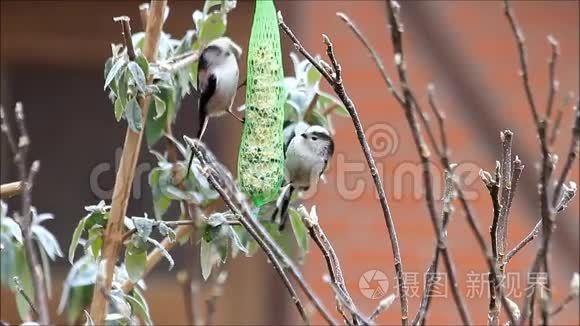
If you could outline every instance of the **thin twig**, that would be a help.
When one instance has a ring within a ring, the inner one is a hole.
[[[555,188],[554,193],[552,200],[552,205],[555,206],[558,204],[562,197],[562,190],[565,183],[573,167],[575,161],[579,154],[580,148],[580,101],[575,105],[574,116],[574,122],[571,133],[572,135],[570,145],[564,166]]]
[[[398,92],[394,86],[392,79],[388,75],[385,68],[383,63],[375,49],[372,46],[368,40],[360,30],[346,14],[338,12],[337,15],[353,32],[365,47],[368,51],[375,64],[378,68],[380,72],[383,79],[387,86],[387,88],[401,105],[403,104],[403,97]]]
[[[438,123],[440,133],[441,145],[441,150],[440,155],[448,161],[447,157],[449,152],[447,136],[446,135],[445,120],[446,118],[444,113],[438,107],[435,100],[435,88],[433,84],[429,84],[427,89],[428,99],[429,104],[435,116]],[[426,123],[426,129],[430,129]]]
[[[300,42],[288,26],[284,22],[281,13],[278,13],[279,26],[292,41],[296,49],[314,65],[325,78],[343,103],[351,118],[360,144],[364,154],[379,197],[391,244],[394,260],[394,266],[396,273],[398,284],[399,295],[401,306],[401,317],[403,326],[408,324],[408,301],[402,261],[396,230],[386,196],[381,178],[370,150],[358,113],[354,104],[348,95],[343,84],[341,67],[336,58],[332,44],[327,36],[323,34],[323,40],[326,46],[326,51],[332,66],[331,67],[322,60],[316,61],[312,55],[302,46]]]
[[[319,98],[319,94],[317,93],[315,93],[306,110],[304,114],[304,121],[310,123],[312,118],[313,112],[315,108]]]
[[[358,311],[358,309],[351,304],[343,291],[339,288],[337,284],[332,281],[328,275],[323,275],[323,279],[331,288],[334,292],[337,300],[337,305],[340,305],[348,310],[348,312],[355,316],[358,321],[363,325],[366,326],[370,325],[369,320]]]
[[[208,181],[220,195],[226,204],[232,211],[235,215],[239,217],[242,224],[257,241],[260,246],[264,245],[275,254],[276,258],[281,260],[305,293],[326,321],[332,325],[336,325],[336,323],[322,303],[314,293],[311,287],[305,280],[298,268],[286,254],[269,235],[265,228],[252,215],[244,196],[237,187],[230,174],[219,166],[215,158],[201,142],[184,137],[186,141],[191,147],[195,155],[206,170],[206,177]]]
[[[530,242],[536,238],[541,232],[542,228],[542,221],[540,220],[535,226],[529,234],[523,239],[512,249],[507,253],[504,259],[506,264],[507,263],[523,248]]]
[[[561,123],[563,119],[564,114],[564,110],[570,103],[574,101],[574,94],[575,93],[571,92],[564,98],[564,103],[559,108],[557,112],[549,142],[550,146],[554,146],[557,140],[558,135],[559,135]]]
[[[185,53],[166,62],[159,62],[159,67],[169,72],[174,73],[180,70],[188,67],[199,59],[200,51],[191,51]]]
[[[126,134],[123,152],[116,177],[109,217],[105,231],[102,259],[105,263],[104,274],[97,277],[96,286],[108,291],[112,285],[114,266],[117,261],[122,239],[123,219],[126,213],[133,179],[143,136],[143,131],[137,133],[128,128]],[[162,1],[152,1],[145,37],[143,53],[149,62],[155,62],[157,56],[158,44],[162,28],[167,0]],[[97,289],[93,294],[90,314],[93,318],[95,324],[103,324],[107,313],[106,297]],[[123,18],[122,23],[126,49],[130,59],[134,60],[134,50],[131,38],[129,22]],[[147,116],[149,97],[140,98],[139,102],[143,117]]]
[[[501,174],[499,178],[500,188],[499,200],[501,205],[501,209],[499,213],[497,235],[497,242],[498,258],[502,260],[501,258],[505,253],[508,243],[508,226],[511,199],[513,199],[514,195],[512,187],[512,176],[514,172],[514,164],[512,156],[513,136],[513,132],[509,130],[504,130],[500,135],[502,145],[501,164]]]
[[[547,38],[551,48],[551,56],[548,63],[549,69],[549,88],[547,104],[546,113],[546,119],[550,119],[551,117],[555,95],[558,89],[559,83],[556,79],[556,66],[558,57],[560,52],[558,43],[556,39],[550,34]]]
[[[301,206],[298,210],[302,218],[302,221],[308,229],[310,237],[316,244],[326,260],[328,270],[332,281],[336,286],[336,287],[342,291],[345,299],[349,305],[358,312],[358,309],[354,303],[347,289],[338,257],[336,254],[332,245],[322,229],[315,214],[309,215],[304,206]],[[352,321],[355,326],[359,322],[356,318],[357,314],[352,314]],[[336,306],[340,313],[340,307]]]
[[[25,300],[35,315],[39,315],[38,311],[35,306],[34,303],[31,298],[27,295],[22,286],[19,280],[18,276],[13,276],[13,280],[15,284],[16,290]]]
[[[498,160],[496,163],[495,175],[493,176],[488,172],[481,170],[480,175],[488,190],[492,201],[493,209],[493,217],[490,229],[490,234],[492,250],[492,254],[495,261],[495,268],[498,274],[502,272],[498,270],[498,263],[500,260],[498,254],[498,230],[500,214],[502,209],[500,194],[501,166]],[[490,276],[489,282],[490,298],[488,317],[488,325],[498,325],[499,321],[500,305],[497,299],[498,294],[501,290],[501,284]],[[503,277],[503,275],[498,275],[499,277]]]
[[[3,109],[0,109],[0,124],[2,133],[4,133],[7,139],[14,156],[14,162],[18,170],[20,180],[22,180],[24,186],[22,190],[21,199],[21,210],[20,214],[15,214],[15,218],[22,230],[24,245],[26,253],[26,261],[32,275],[32,280],[35,297],[34,305],[39,324],[46,324],[50,323],[50,316],[48,306],[48,300],[43,272],[38,257],[31,230],[32,222],[32,217],[31,208],[32,204],[31,191],[34,184],[35,177],[39,170],[40,166],[39,161],[35,161],[28,167],[27,155],[29,150],[30,142],[23,109],[22,103],[18,102],[15,106],[15,118],[19,131],[18,142],[15,141],[15,136],[12,132]]]
[[[437,249],[443,256],[452,284],[457,284],[454,267],[447,248],[442,241],[442,229],[435,210],[435,200],[433,191],[432,176],[429,159],[430,155],[428,147],[423,138],[415,113],[417,113],[426,127],[427,133],[436,152],[443,157],[448,154],[443,154],[443,150],[439,150],[437,143],[426,118],[410,88],[408,78],[406,71],[406,63],[404,54],[402,33],[403,29],[399,18],[398,5],[391,1],[387,1],[387,13],[390,29],[395,61],[403,94],[402,106],[405,112],[406,118],[411,130],[415,145],[417,151],[422,165],[422,173],[425,190],[427,207],[429,212],[437,241]],[[453,289],[454,298],[463,323],[466,324],[472,324],[465,305],[458,291],[457,285]],[[424,309],[418,309],[424,313],[418,314],[415,319],[417,323],[422,323],[426,316],[428,304],[430,300],[425,301]],[[436,252],[433,264],[430,268],[434,273],[437,269],[439,255]],[[432,281],[427,292],[430,296],[435,282]]]
[[[509,0],[504,0],[504,13],[507,18],[515,38],[518,50],[520,69],[519,73],[522,79],[528,103],[536,126],[538,126],[540,122],[540,118],[535,104],[529,81],[527,62],[527,56],[525,42],[525,38],[523,32],[519,26],[509,2]]]
[[[384,311],[388,309],[392,304],[396,298],[396,294],[391,294],[391,295],[380,301],[380,302],[375,309],[371,314],[369,317],[369,321],[372,322]]]
[[[550,316],[554,316],[556,315],[566,308],[566,306],[577,298],[578,298],[578,295],[576,294],[568,294],[564,300],[550,312]]]
[[[136,57],[136,54],[132,40],[132,35],[130,23],[130,18],[127,16],[121,16],[117,17],[114,17],[112,21],[121,23],[122,31],[121,31],[128,56],[130,61],[135,61]]]
[[[182,225],[175,228],[176,240],[174,241],[167,237],[161,242],[161,247],[168,251],[172,250],[179,242],[179,240],[189,235],[193,228],[193,225]],[[144,279],[156,265],[160,262],[163,257],[162,250],[156,247],[147,256],[147,262],[143,274]],[[134,283],[129,280],[127,280],[121,287],[124,293],[129,293],[134,287],[136,283]]]
[[[7,199],[13,197],[22,193],[25,187],[25,186],[24,182],[20,181],[16,181],[18,182],[13,182],[0,185],[0,198],[5,199]]]
[[[279,274],[291,297],[292,301],[295,305],[304,322],[309,324],[309,320],[302,304],[293,286],[289,280],[286,274],[278,256],[273,252],[271,244],[267,243],[262,234],[259,234],[254,227],[249,221],[249,219],[254,219],[250,216],[245,216],[240,209],[232,200],[235,196],[230,197],[226,192],[217,179],[216,178],[216,174],[209,170],[214,168],[208,165],[205,172],[207,180],[220,195],[228,207],[235,215],[239,217],[243,227],[246,229],[262,249],[268,258],[272,262],[274,270]],[[194,142],[193,152],[203,165],[207,163],[199,150]]]

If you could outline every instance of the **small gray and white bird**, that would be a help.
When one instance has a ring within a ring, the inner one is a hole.
[[[198,63],[197,89],[200,95],[198,104],[199,116],[199,127],[197,138],[201,140],[206,130],[210,117],[222,116],[225,113],[229,113],[243,124],[243,120],[236,115],[232,110],[232,106],[238,88],[239,72],[238,61],[242,54],[242,49],[228,37],[221,37],[212,41],[202,50]],[[188,177],[194,155],[191,153],[188,164],[186,178]]]
[[[198,75],[197,84],[200,95],[198,108],[200,128],[198,132],[197,138],[202,139],[208,124],[209,118],[222,115],[227,112],[241,122],[244,121],[232,112],[232,106],[238,86],[239,74],[238,60],[240,59],[243,50],[228,37],[221,37],[209,43],[202,51],[198,63]]]
[[[328,130],[321,126],[313,125],[304,130],[296,130],[295,135],[290,139],[285,152],[285,176],[287,184],[282,193],[274,211],[272,218],[274,221],[279,211],[281,216],[280,230],[283,230],[288,217],[288,206],[291,198],[295,190],[306,191],[312,186],[314,186],[319,182],[321,175],[325,172],[334,153],[334,142]]]

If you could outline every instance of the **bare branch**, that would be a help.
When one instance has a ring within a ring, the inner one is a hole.
[[[508,206],[515,195],[512,192],[512,175],[514,172],[514,163],[512,157],[512,147],[513,133],[509,130],[504,130],[500,135],[502,145],[501,166],[501,175],[499,179],[500,189],[499,199],[501,206],[501,210],[498,218],[497,235],[498,257],[504,255],[507,247],[507,238],[509,214],[510,207]]]
[[[334,291],[337,301],[337,305],[344,307],[353,315],[354,315],[356,319],[366,326],[370,325],[369,320],[358,311],[349,301],[344,292],[340,289],[336,283],[332,282],[328,275],[323,275],[323,279],[326,283],[330,285],[331,289]]]
[[[0,185],[0,198],[5,199],[7,199],[15,196],[21,194],[26,186],[24,182],[20,181],[16,181],[18,182],[13,182]]]
[[[16,154],[18,150],[10,125],[6,120],[6,114],[3,107],[1,105],[0,107],[0,128],[1,132],[5,135],[11,151],[13,155],[17,155]]]
[[[541,232],[542,228],[542,221],[540,220],[535,226],[529,234],[523,239],[511,250],[507,253],[504,259],[504,262],[507,263],[522,249],[530,242],[536,238]]]
[[[526,95],[533,117],[536,126],[539,126],[540,120],[533,97],[529,81],[527,62],[527,56],[525,42],[525,38],[522,30],[518,24],[510,4],[509,0],[504,0],[504,13],[507,18],[515,38],[518,50],[520,67],[519,73],[522,79]]]
[[[406,64],[403,47],[402,26],[399,20],[399,5],[392,1],[387,1],[387,14],[389,22],[395,61],[403,94],[403,100],[401,104],[405,112],[406,118],[411,130],[415,145],[422,164],[422,173],[425,190],[427,207],[429,212],[437,241],[436,251],[433,262],[428,270],[435,276],[438,267],[439,251],[442,255],[453,286],[452,291],[463,324],[472,324],[465,305],[458,290],[454,267],[447,248],[442,238],[444,233],[443,229],[439,223],[435,209],[435,201],[429,159],[430,154],[428,147],[423,138],[415,113],[417,113],[425,126],[428,135],[435,150],[441,157],[445,157],[445,165],[449,165],[447,157],[447,149],[439,150],[435,137],[425,115],[410,88],[406,70]],[[426,288],[425,297],[413,322],[417,324],[423,323],[429,307],[431,294],[435,282],[430,282]],[[441,129],[442,141],[446,145],[446,139],[443,124],[443,118],[441,114],[437,114]],[[437,111],[431,95],[430,104],[433,110]],[[449,212],[443,212],[448,215],[442,218],[448,218]],[[450,171],[450,166],[445,167]]]
[[[316,61],[312,55],[304,48],[283,20],[280,11],[278,14],[279,26],[290,38],[294,43],[296,49],[310,61],[317,70],[324,76],[344,105],[352,119],[355,130],[366,160],[378,194],[389,235],[394,259],[394,266],[397,276],[401,306],[402,324],[408,325],[408,301],[405,281],[403,275],[403,265],[397,236],[395,227],[386,196],[381,178],[378,172],[374,158],[373,158],[360,120],[355,105],[349,97],[342,82],[341,73],[341,68],[334,53],[332,44],[329,38],[323,35],[323,39],[326,46],[326,51],[332,65],[330,70],[328,64],[320,64],[325,61]]]
[[[435,88],[433,84],[428,84],[428,101],[431,108],[433,112],[436,117],[439,127],[441,144],[441,150],[440,154],[447,163],[448,161],[449,150],[448,147],[448,143],[445,126],[445,120],[446,118],[444,112],[440,111],[436,103],[435,98]],[[429,129],[427,123],[425,123],[426,128]]]
[[[559,86],[558,80],[556,80],[556,65],[558,57],[560,52],[558,42],[552,35],[548,35],[548,39],[551,49],[551,56],[548,63],[549,67],[549,88],[547,104],[546,113],[546,119],[550,119],[552,113],[554,98]]]
[[[121,30],[125,46],[127,50],[127,54],[130,61],[135,61],[136,57],[134,46],[132,40],[132,36],[130,22],[130,18],[127,16],[121,16],[113,18],[113,22],[120,22],[121,24],[122,30]]]
[[[244,227],[265,251],[268,250],[274,253],[276,258],[282,261],[284,265],[291,273],[302,289],[328,323],[332,325],[337,324],[314,293],[311,287],[305,280],[300,271],[292,261],[270,236],[264,227],[252,215],[244,196],[237,187],[230,174],[222,168],[220,166],[214,156],[205,146],[202,142],[184,137],[185,140],[191,148],[196,158],[197,157],[204,168],[205,174],[208,181],[220,195],[230,210],[237,216]]]
[[[572,136],[570,145],[564,166],[555,188],[554,193],[552,200],[552,205],[555,206],[558,204],[562,197],[562,190],[565,183],[573,167],[575,161],[578,156],[580,149],[580,101],[575,105],[574,116],[574,124],[571,132]]]
[[[17,102],[14,110],[16,123],[19,131],[18,142],[15,141],[16,138],[6,119],[4,110],[0,108],[0,120],[1,130],[7,139],[14,156],[14,162],[17,168],[21,184],[21,209],[20,214],[15,213],[15,219],[22,230],[23,241],[26,254],[26,261],[32,275],[32,283],[35,297],[33,303],[29,298],[25,298],[31,304],[40,324],[46,324],[50,323],[50,316],[48,306],[48,300],[44,276],[37,253],[37,248],[34,243],[32,232],[32,214],[31,210],[32,202],[31,192],[34,184],[34,180],[39,170],[40,166],[39,161],[34,161],[29,168],[28,165],[27,156],[30,144],[22,103]]]
[[[352,31],[365,47],[368,51],[375,64],[379,70],[383,79],[386,84],[388,89],[393,95],[398,102],[402,105],[403,101],[402,95],[399,94],[395,88],[391,78],[388,75],[385,68],[383,63],[375,49],[372,46],[368,40],[354,23],[346,14],[342,13],[337,13],[337,15]]]
[[[302,218],[302,221],[307,228],[312,239],[316,244],[326,260],[328,270],[330,274],[331,280],[342,293],[349,306],[356,311],[352,315],[353,320],[352,321],[354,325],[358,324],[357,316],[358,314],[358,310],[351,297],[346,286],[339,260],[329,240],[326,236],[319,223],[315,211],[313,214],[309,214],[304,206],[300,206],[298,210]],[[340,313],[341,311],[340,306],[336,306]]]
[[[113,192],[113,199],[105,232],[102,258],[105,262],[104,275],[99,275],[95,286],[105,291],[109,290],[112,284],[114,268],[122,241],[123,219],[126,213],[130,193],[143,135],[143,131],[137,133],[127,129],[124,145]],[[146,30],[143,53],[149,62],[156,62],[158,44],[162,28],[167,0],[162,1],[152,1],[150,13]],[[106,298],[101,290],[94,290],[90,314],[93,318],[95,324],[103,324],[107,313]],[[120,19],[123,26],[123,34],[130,60],[136,59],[131,39],[129,21],[125,19]],[[139,102],[143,116],[147,116],[149,97],[141,98]]]
[[[576,294],[576,296],[569,294],[563,301],[562,303],[561,303],[553,309],[550,313],[551,316],[555,316],[565,309],[568,305],[570,303],[579,297]]]
[[[570,102],[574,101],[574,94],[575,93],[571,92],[564,98],[564,104],[560,106],[557,112],[549,142],[550,146],[552,146],[556,143],[558,135],[559,135],[561,123],[563,119],[564,111],[564,110],[570,103]]]
[[[391,295],[380,301],[380,302],[375,309],[371,314],[369,317],[369,321],[372,322],[384,311],[388,309],[392,304],[396,298],[396,294],[391,294]]]

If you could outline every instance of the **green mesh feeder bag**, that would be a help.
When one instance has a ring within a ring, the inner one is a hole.
[[[247,60],[247,79],[245,109],[245,119],[238,159],[238,175],[241,188],[258,207],[275,199],[279,191],[284,177],[283,128],[284,112],[283,71],[280,40],[276,11],[273,1],[269,0],[258,0],[256,6],[249,44]]]

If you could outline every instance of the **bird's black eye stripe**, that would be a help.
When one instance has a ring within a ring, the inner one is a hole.
[[[315,132],[317,131],[313,132],[312,131],[312,136],[313,140],[317,140],[318,138],[322,139],[326,139],[327,140],[331,139],[331,137],[325,133],[321,132]]]

